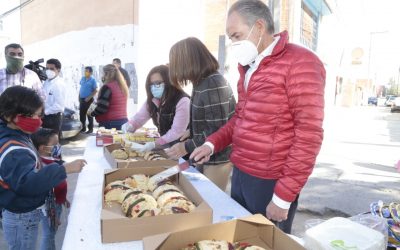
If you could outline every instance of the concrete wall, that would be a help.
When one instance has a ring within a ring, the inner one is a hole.
[[[114,57],[119,57],[122,61],[123,65],[137,62],[137,55],[134,38],[134,33],[137,28],[132,24],[116,26],[91,27],[80,31],[73,31],[69,32],[25,46],[26,61],[41,58],[47,59],[52,58],[58,58],[62,64],[62,72],[64,79],[68,86],[67,91],[68,101],[67,106],[72,107],[77,104],[78,99],[79,81],[83,75],[83,70],[84,66],[93,66],[94,70],[94,75],[99,81],[101,74],[99,70],[101,66],[111,63]],[[137,93],[134,97],[137,101]],[[132,93],[135,89],[131,89]]]
[[[83,1],[79,0],[35,0],[21,10],[21,18],[22,40],[25,45],[54,37],[61,34],[73,31],[83,30],[89,27],[106,26],[116,26],[128,24],[133,24],[137,22],[134,14],[137,13],[137,4],[138,0],[87,0]]]

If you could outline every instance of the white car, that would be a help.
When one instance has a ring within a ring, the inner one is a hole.
[[[393,112],[400,111],[400,97],[397,97],[392,101],[391,106],[391,112]]]

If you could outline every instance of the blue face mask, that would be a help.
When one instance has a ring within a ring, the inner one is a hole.
[[[62,149],[60,144],[56,144],[58,145],[55,145],[52,147],[51,154],[52,157],[57,159],[61,159]]]
[[[151,89],[150,89],[152,94],[154,98],[161,99],[162,96],[165,88],[165,84],[163,83],[159,83],[157,84],[153,84],[151,85]]]

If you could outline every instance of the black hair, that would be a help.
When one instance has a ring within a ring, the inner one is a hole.
[[[170,107],[179,96],[180,95],[185,93],[179,85],[172,85],[170,80],[169,71],[169,67],[165,65],[160,65],[151,69],[147,76],[145,85],[147,96],[147,107],[148,105],[150,115],[153,116],[157,111],[157,107],[152,102],[153,96],[151,92],[151,83],[150,79],[153,74],[158,73],[160,74],[165,86],[164,92],[160,102],[164,107],[165,110],[171,110],[171,107]]]
[[[90,66],[86,66],[85,68],[85,72],[86,70],[89,71],[91,73],[93,73],[93,68]]]
[[[38,150],[40,146],[44,145],[44,146],[48,145],[49,142],[52,137],[59,134],[55,131],[55,130],[47,128],[41,128],[36,132],[31,135],[31,137],[32,141],[36,149]]]
[[[0,118],[4,121],[8,123],[7,118],[12,120],[19,114],[27,116],[32,116],[39,109],[43,107],[43,102],[41,98],[35,90],[22,86],[13,86],[6,89],[0,96]]]
[[[114,63],[114,61],[118,63],[119,64],[121,64],[121,60],[118,58],[114,58],[113,61]]]
[[[55,68],[59,70],[60,70],[62,66],[60,61],[57,59],[52,58],[52,59],[47,60],[46,64],[51,64],[55,65]]]
[[[11,48],[18,49],[19,47],[22,51],[23,53],[24,51],[24,50],[20,44],[14,43],[10,43],[12,44],[8,44],[5,48],[4,52],[5,52],[6,55],[9,48]]]

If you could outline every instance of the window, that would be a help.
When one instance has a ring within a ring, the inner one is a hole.
[[[318,34],[318,29],[319,17],[312,12],[307,6],[304,2],[302,2],[301,19],[301,24],[300,28],[301,28],[300,40],[302,44],[311,49],[315,52],[317,48]]]

